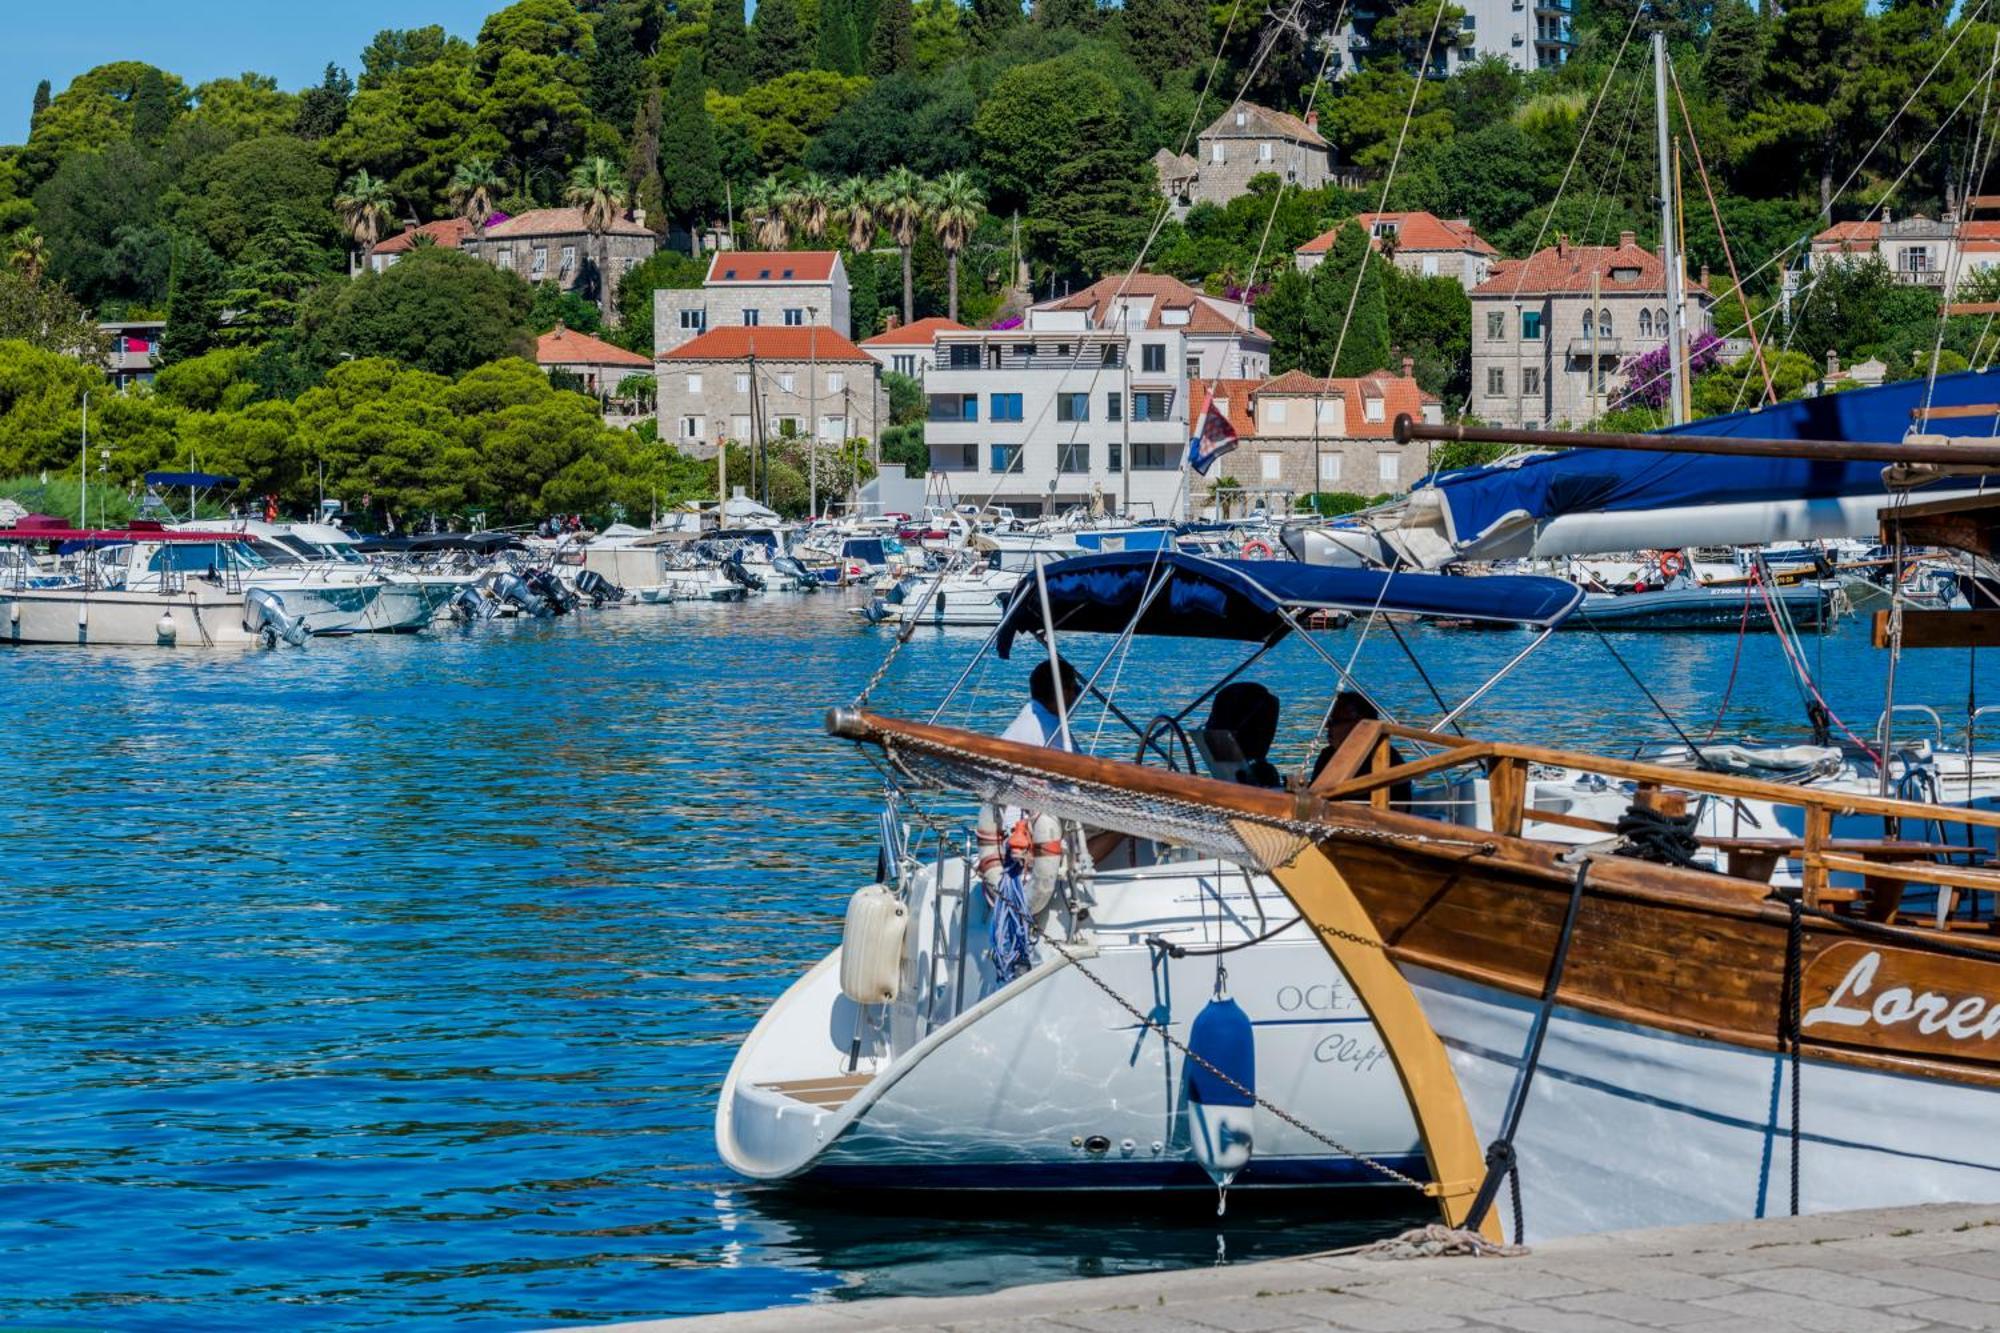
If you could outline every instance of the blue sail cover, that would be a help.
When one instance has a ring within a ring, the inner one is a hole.
[[[1345,611],[1365,614],[1370,611],[1543,626],[1559,623],[1583,600],[1582,590],[1565,580],[1531,576],[1468,577],[1309,565],[1285,561],[1220,560],[1179,552],[1121,552],[1076,557],[1045,566],[1050,610],[1060,632],[1121,633],[1146,604],[1134,633],[1182,637],[1258,641],[1288,632],[1290,623],[1281,612]],[[997,649],[1006,658],[1016,635],[1042,629],[1041,599],[1035,576],[1022,579],[999,630]],[[1167,585],[1147,604],[1148,589],[1163,579]]]
[[[216,488],[235,488],[239,479],[230,476],[197,472],[161,472],[147,472],[143,480],[150,486]]]
[[[1852,463],[1580,448],[1490,466],[1433,474],[1417,484],[1436,487],[1447,507],[1451,539],[1464,549],[1502,527],[1525,519],[1542,522],[1570,514],[1631,512],[1885,495],[1881,463]],[[1926,383],[1920,378],[1778,404],[1662,430],[1659,434],[1891,443],[1904,440],[1924,403]],[[1932,407],[1985,407],[1984,414],[1951,418],[1947,434],[1988,440],[2000,434],[1994,407],[2000,400],[2000,372],[1969,371],[1937,377]]]

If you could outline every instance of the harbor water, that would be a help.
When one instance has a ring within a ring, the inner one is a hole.
[[[1210,1198],[1023,1205],[954,1194],[914,1209],[811,1197],[732,1180],[714,1158],[711,1113],[735,1047],[767,1003],[836,942],[846,895],[873,875],[881,778],[858,753],[823,737],[822,709],[852,699],[890,643],[833,595],[624,609],[271,652],[33,649],[1,651],[0,1119],[0,1323],[45,1327],[343,1329],[378,1325],[502,1329],[763,1307],[812,1299],[949,1292],[1309,1251],[1379,1235],[1399,1219],[1319,1197],[1276,1206],[1238,1193],[1221,1221]],[[1802,739],[1804,707],[1770,635],[1598,636],[1558,635],[1483,703],[1467,724],[1477,734],[1619,752],[1672,737],[1639,682],[1700,739],[1732,688],[1727,738]],[[1414,720],[1468,689],[1528,641],[1525,635],[1403,629],[1431,683],[1426,685],[1388,632],[1333,631],[1316,641]],[[1140,641],[1118,676],[1135,717],[1196,693],[1235,661],[1239,645]],[[1804,647],[1838,716],[1859,732],[1874,726],[1886,662],[1852,621]],[[979,633],[921,631],[899,655],[874,699],[886,711],[930,710],[982,643]],[[2000,701],[2000,671],[1962,651],[1905,656],[1897,696],[1963,718],[1968,685]],[[1024,699],[1026,649],[1014,662],[983,661],[945,717],[997,729]],[[1291,703],[1327,696],[1328,669],[1304,644],[1287,643],[1253,672]],[[1315,718],[1289,717],[1278,757],[1295,767]],[[1129,758],[1132,737],[1105,729],[1101,752]],[[1076,641],[1087,666],[1109,641]]]

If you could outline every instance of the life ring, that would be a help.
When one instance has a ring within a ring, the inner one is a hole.
[[[1268,559],[1273,557],[1274,551],[1270,544],[1259,539],[1251,539],[1243,544],[1240,551],[1241,558],[1250,559]]]
[[[1685,557],[1677,551],[1665,551],[1659,557],[1659,570],[1663,580],[1671,580],[1685,571],[1687,564]]]

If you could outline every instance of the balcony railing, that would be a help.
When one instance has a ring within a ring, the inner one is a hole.
[[[1617,337],[1598,337],[1593,339],[1573,338],[1568,345],[1567,354],[1569,358],[1586,360],[1595,355],[1599,357],[1616,357],[1623,354],[1622,339]]]

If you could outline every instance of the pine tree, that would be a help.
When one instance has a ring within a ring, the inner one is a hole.
[[[913,66],[915,59],[914,13],[911,0],[882,0],[869,46],[868,73],[877,77],[907,70]]]
[[[669,221],[666,210],[665,185],[660,168],[660,145],[662,130],[662,98],[657,84],[651,84],[634,123],[628,167],[629,196],[637,208],[644,210],[648,221],[657,233],[665,234]]]
[[[39,118],[48,107],[51,100],[51,84],[49,80],[43,79],[38,82],[34,94],[31,113],[31,128],[34,121]]]
[[[856,72],[865,72],[872,45],[873,35],[879,20],[881,0],[849,0],[850,13],[853,27],[858,64]]]
[[[972,0],[970,20],[977,41],[984,46],[992,46],[999,37],[1022,19],[1023,13],[1021,0]]]
[[[325,68],[322,85],[302,92],[293,132],[302,139],[317,140],[329,137],[341,128],[345,122],[355,86],[345,71],[331,62]]]
[[[132,95],[132,138],[141,145],[156,145],[162,142],[179,110],[160,70],[148,67],[140,79]]]
[[[722,197],[723,184],[714,132],[705,103],[705,81],[698,56],[691,51],[684,54],[666,96],[659,142],[659,162],[671,166],[666,175],[664,204],[667,217],[698,236],[701,225],[711,218]],[[766,0],[759,7],[759,17],[773,0]],[[690,248],[699,250],[698,240]]]
[[[599,119],[613,125],[622,125],[630,122],[638,110],[639,93],[645,78],[644,60],[635,40],[632,16],[625,5],[613,5],[599,16],[595,31],[595,46],[590,62],[590,76],[587,103]]]
[[[161,341],[161,361],[170,364],[196,357],[223,344],[222,313],[233,286],[226,267],[205,242],[196,237],[183,237],[174,245],[166,324]]]
[[[715,0],[705,38],[705,70],[717,89],[726,94],[740,94],[750,85],[752,65],[750,40],[745,25],[743,0]]]
[[[794,0],[763,0],[757,6],[751,29],[753,82],[762,82],[811,67],[808,40],[800,24]]]
[[[1354,377],[1387,368],[1391,355],[1386,293],[1381,271],[1387,262],[1373,253],[1365,227],[1355,223],[1340,228],[1325,262],[1314,271],[1307,318],[1320,345],[1317,366],[1309,364],[1303,368],[1314,374],[1324,373],[1327,364],[1335,377]]]
[[[860,60],[853,13],[848,0],[821,0],[818,46],[818,67],[844,76],[860,73]]]

